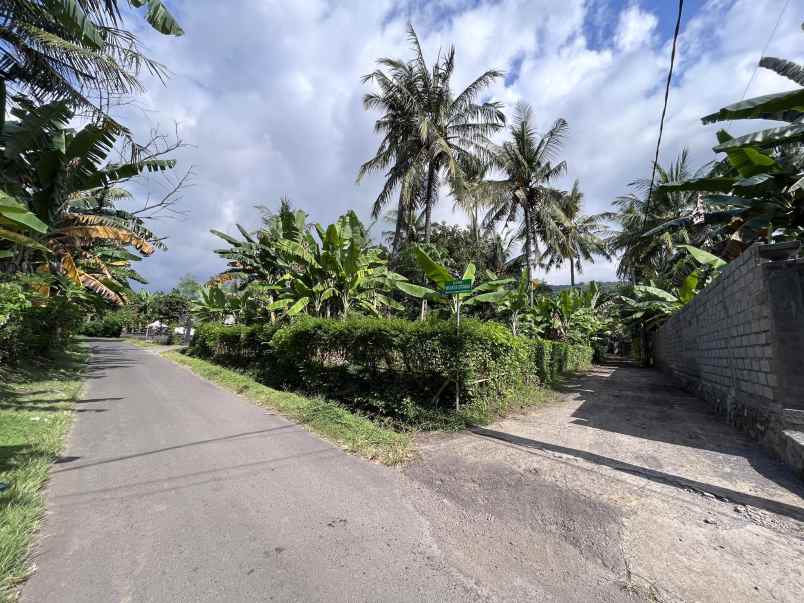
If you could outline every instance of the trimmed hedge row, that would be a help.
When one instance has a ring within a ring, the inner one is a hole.
[[[95,319],[82,323],[79,330],[79,334],[91,337],[107,337],[116,338],[121,336],[123,325],[122,321],[118,318],[113,316],[107,316],[99,319]]]
[[[263,372],[272,357],[270,345],[271,338],[278,328],[269,324],[252,326],[238,325],[229,326],[216,323],[203,323],[196,326],[190,347],[190,353],[195,356],[206,359],[226,367]]]
[[[590,364],[593,350],[589,347],[516,337],[500,324],[470,320],[462,321],[460,337],[452,321],[413,322],[400,319],[353,318],[346,321],[308,318],[279,329],[263,325],[254,327],[205,324],[198,326],[190,350],[192,354],[223,365],[255,373],[260,380],[273,387],[322,394],[368,412],[395,419],[420,423],[427,413],[442,413],[454,407],[455,383],[459,382],[463,412],[476,420],[487,420],[508,410],[512,396],[523,387],[552,381],[563,372],[580,369]]]

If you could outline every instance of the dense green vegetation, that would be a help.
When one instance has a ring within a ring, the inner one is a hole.
[[[485,423],[528,401],[519,399],[534,391],[528,387],[553,382],[561,373],[582,369],[590,364],[593,351],[588,346],[513,336],[503,325],[475,320],[465,320],[458,335],[454,321],[436,320],[415,322],[402,319],[356,318],[341,320],[305,317],[284,327],[207,324],[199,325],[189,353],[226,366],[249,372],[263,382],[274,387],[324,395],[348,407],[404,427],[461,426],[477,422]],[[456,384],[460,384],[460,411],[455,414]]]
[[[104,313],[111,307],[124,305],[132,293],[130,282],[145,282],[131,264],[165,246],[146,225],[146,219],[171,207],[171,196],[132,209],[133,198],[125,184],[144,172],[160,173],[173,168],[174,162],[164,156],[177,146],[165,143],[164,137],[156,137],[149,144],[138,144],[127,129],[110,116],[110,109],[141,88],[138,77],[142,70],[164,75],[166,69],[142,53],[135,34],[124,29],[118,2],[47,2],[26,0],[4,4],[0,29],[4,42],[0,51],[0,234],[0,362],[27,362],[30,357],[60,350],[85,317]],[[145,18],[152,27],[164,34],[180,35],[183,31],[159,0],[133,0],[127,4],[146,8]]]
[[[167,154],[177,146],[158,136],[148,144],[138,144],[126,128],[111,117],[111,109],[142,89],[137,76],[144,70],[164,77],[167,70],[144,54],[135,34],[127,30],[117,0],[17,0],[0,5],[0,284],[0,552],[0,599],[17,600],[13,589],[31,570],[25,562],[30,541],[44,508],[40,490],[70,424],[72,401],[80,394],[83,353],[70,351],[77,331],[106,335],[120,332],[112,320],[103,319],[84,324],[88,317],[101,317],[111,309],[123,306],[132,295],[131,282],[144,282],[131,265],[165,246],[146,225],[146,220],[174,203],[170,196],[138,206],[125,184],[142,173],[158,174],[174,168]],[[160,0],[128,0],[132,8],[144,8],[146,21],[162,34],[181,35],[181,29]]]
[[[642,348],[647,351],[650,334],[665,319],[688,303],[717,276],[719,270],[753,244],[799,242],[804,238],[804,125],[804,80],[802,67],[783,59],[764,57],[759,65],[795,82],[800,87],[790,91],[743,100],[702,118],[703,124],[746,119],[772,120],[786,124],[733,138],[725,129],[718,130],[714,152],[726,155],[694,173],[690,170],[686,152],[667,169],[658,168],[658,184],[652,191],[647,181],[634,182],[637,193],[616,200],[619,211],[609,216],[619,222],[622,229],[611,238],[612,249],[620,254],[619,274],[634,284],[622,297],[622,317],[635,334],[641,335]],[[652,360],[646,353],[642,355],[646,364]]]

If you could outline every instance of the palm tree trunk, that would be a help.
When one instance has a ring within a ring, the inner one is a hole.
[[[392,256],[396,256],[399,251],[401,240],[401,235],[403,223],[405,219],[404,205],[402,193],[400,191],[397,213],[394,236],[392,244]]]
[[[570,266],[571,284],[571,288],[574,288],[575,286],[574,264],[574,259],[571,258]]]
[[[526,269],[528,281],[528,297],[529,305],[532,306],[534,301],[533,296],[533,289],[532,266],[531,262],[532,254],[532,233],[530,208],[527,206],[524,207],[525,237],[525,249]]]
[[[425,243],[429,244],[431,239],[431,225],[432,205],[433,189],[435,177],[435,160],[431,160],[428,170],[427,182],[425,196]]]

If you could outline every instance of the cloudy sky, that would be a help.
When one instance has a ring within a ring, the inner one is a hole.
[[[381,175],[355,184],[356,169],[375,151],[378,140],[371,127],[377,116],[363,110],[360,76],[371,71],[378,56],[410,57],[405,31],[407,21],[414,25],[430,60],[451,43],[456,47],[456,90],[492,66],[508,73],[489,93],[510,108],[521,99],[533,105],[538,128],[547,128],[558,116],[568,120],[571,131],[563,153],[570,170],[564,186],[579,178],[588,212],[605,211],[614,197],[628,191],[628,182],[648,175],[654,152],[677,4],[669,0],[331,0],[229,0],[225,1],[165,0],[187,33],[183,38],[160,37],[143,28],[139,33],[151,55],[169,68],[173,75],[166,85],[145,79],[147,92],[118,113],[143,139],[155,125],[169,132],[177,121],[183,140],[193,146],[177,152],[178,173],[194,165],[195,176],[181,203],[187,214],[153,225],[168,237],[169,250],[139,264],[152,289],[170,289],[184,273],[204,280],[223,266],[211,250],[220,245],[209,228],[235,232],[235,222],[252,229],[259,223],[255,204],[276,207],[283,194],[321,223],[331,221],[350,207],[366,218],[382,181]],[[766,55],[803,59],[802,7],[797,0],[687,0],[660,161],[668,161],[687,146],[696,165],[711,160],[715,128],[701,126],[699,117],[740,99],[750,81],[748,97],[791,88],[791,82],[761,69],[751,78],[766,42]],[[583,279],[614,280],[615,265],[601,261],[584,269]],[[446,197],[434,213],[439,220],[465,222]],[[549,283],[567,283],[569,270],[548,274]],[[160,183],[152,180],[139,186],[158,195]],[[732,132],[745,132],[745,124],[734,123]]]

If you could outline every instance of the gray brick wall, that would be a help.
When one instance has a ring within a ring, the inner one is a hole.
[[[726,267],[718,278],[683,309],[662,325],[654,339],[654,352],[657,366],[709,402],[732,423],[759,439],[773,438],[773,426],[783,408],[804,408],[804,263],[793,261],[769,262],[760,255],[760,246],[754,245]]]

